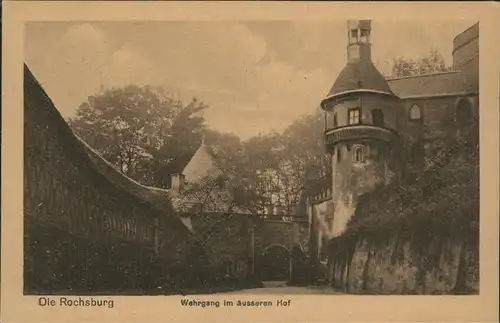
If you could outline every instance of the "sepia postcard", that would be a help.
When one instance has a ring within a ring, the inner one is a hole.
[[[181,2],[66,2],[8,1],[3,3],[2,235],[1,322],[493,322],[498,320],[498,229],[500,48],[497,27],[499,7],[485,3]]]

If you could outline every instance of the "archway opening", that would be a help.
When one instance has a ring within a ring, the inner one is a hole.
[[[278,245],[271,245],[264,250],[262,257],[261,263],[262,277],[261,275],[263,281],[288,281],[290,277],[290,255],[288,251],[284,246]]]

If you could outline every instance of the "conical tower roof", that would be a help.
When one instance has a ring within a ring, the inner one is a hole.
[[[389,86],[388,83],[384,77],[377,69],[370,60],[360,60],[355,62],[349,62],[340,73],[325,99],[327,100],[354,92],[368,92],[379,93],[389,95],[394,95]]]

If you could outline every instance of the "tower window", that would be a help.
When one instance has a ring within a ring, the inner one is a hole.
[[[351,29],[350,35],[351,43],[355,43],[358,42],[358,31],[357,29],[353,29],[352,31]]]
[[[420,107],[416,104],[414,104],[410,109],[410,111],[409,116],[411,121],[417,121],[421,120],[422,116],[421,115],[421,111]]]
[[[360,109],[358,108],[354,108],[356,109],[349,109],[348,113],[349,117],[349,124],[351,125],[355,124],[359,124],[360,122]]]
[[[462,98],[458,103],[456,109],[456,121],[459,123],[464,123],[470,121],[472,117],[472,109],[471,104],[469,100],[465,98]]]
[[[361,33],[360,37],[361,41],[362,42],[366,43],[369,42],[369,35],[370,31],[367,29],[361,29]]]
[[[373,125],[380,126],[381,126],[384,124],[384,120],[383,113],[380,109],[376,109],[372,110],[372,121]]]
[[[337,114],[335,113],[334,112],[333,122],[333,126],[336,127],[338,126]]]
[[[341,158],[341,148],[339,147],[336,152],[337,152],[337,162],[340,162]]]
[[[359,163],[364,161],[364,153],[363,148],[362,146],[358,146],[354,148],[354,161]]]

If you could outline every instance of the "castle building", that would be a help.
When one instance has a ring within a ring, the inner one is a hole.
[[[309,205],[310,216],[325,237],[331,238],[342,234],[356,209],[358,199],[362,194],[372,191],[379,185],[385,185],[405,174],[408,170],[417,171],[425,167],[426,148],[434,140],[459,135],[464,126],[477,119],[479,113],[478,82],[479,24],[475,24],[455,37],[453,41],[453,66],[449,71],[395,78],[386,78],[377,70],[371,59],[371,20],[350,20],[347,24],[347,62],[320,106],[325,112],[325,139],[327,151],[331,154],[333,179],[331,195],[327,201],[322,200]],[[317,246],[318,253],[321,246]]]

